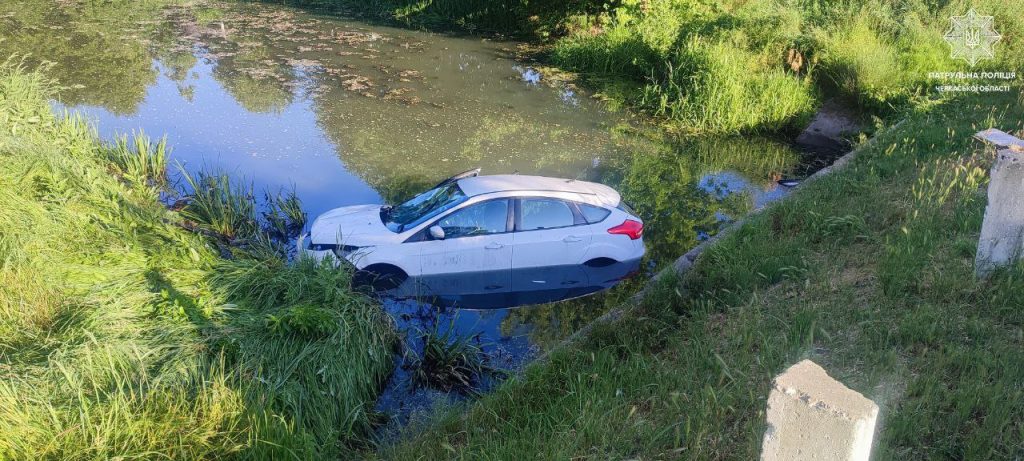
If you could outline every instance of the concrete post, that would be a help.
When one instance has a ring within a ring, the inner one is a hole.
[[[837,460],[864,461],[869,459],[878,411],[878,405],[828,376],[822,368],[810,360],[803,360],[776,377],[768,401],[767,421],[768,425],[763,441],[761,461]]]
[[[988,188],[988,201],[976,254],[975,275],[980,278],[986,277],[997,268],[1013,264],[1024,255],[1024,141],[998,130],[990,129],[978,133],[976,137],[993,145],[998,149],[995,163],[991,170]]]

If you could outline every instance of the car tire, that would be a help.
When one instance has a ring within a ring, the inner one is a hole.
[[[585,262],[584,265],[591,267],[608,267],[619,262],[614,259],[606,257],[598,257]]]
[[[391,265],[382,264],[378,265],[372,265],[356,272],[353,278],[353,284],[357,286],[363,286],[368,287],[376,291],[383,291],[396,288],[403,283],[408,277],[406,273],[399,268]]]

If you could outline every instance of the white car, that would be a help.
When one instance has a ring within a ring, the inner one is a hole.
[[[536,290],[540,286],[553,287],[577,281],[565,279],[571,271],[557,270],[561,267],[583,265],[599,267],[620,263],[638,263],[645,251],[642,237],[643,223],[622,201],[618,192],[604,185],[577,180],[519,175],[478,175],[478,169],[451,178],[397,206],[366,205],[342,207],[326,212],[313,221],[309,234],[299,239],[299,250],[315,258],[333,257],[348,261],[357,269],[357,279],[373,281],[374,288],[394,288],[410,278],[424,280],[468,280],[464,277],[451,278],[452,274],[471,274],[472,283],[485,292]]]

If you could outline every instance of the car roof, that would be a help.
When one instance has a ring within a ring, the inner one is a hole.
[[[610,187],[596,183],[571,179],[524,175],[488,175],[465,178],[458,181],[458,185],[467,196],[474,196],[488,193],[518,191],[527,192],[555,192],[580,194],[588,198],[592,198],[594,202],[609,206],[617,206],[621,199],[620,194]]]

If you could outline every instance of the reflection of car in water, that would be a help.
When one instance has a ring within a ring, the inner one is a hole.
[[[328,211],[314,220],[309,234],[299,240],[300,250],[316,258],[331,256],[348,261],[356,267],[358,280],[380,289],[392,289],[413,278],[433,294],[481,295],[485,294],[584,290],[603,285],[601,271],[612,271],[637,265],[644,252],[642,221],[624,204],[616,191],[604,185],[582,181],[532,176],[510,175],[477,176],[478,169],[453,177],[395,207],[370,205],[343,207]]]
[[[640,268],[640,259],[623,262],[600,261],[596,264],[580,264],[513,270],[511,276],[511,290],[489,290],[486,284],[490,282],[489,278],[475,273],[457,273],[419,277],[410,277],[398,287],[383,292],[387,296],[400,299],[409,298],[441,306],[480,309],[503,308],[546,303],[581,297],[607,289],[638,273]]]

